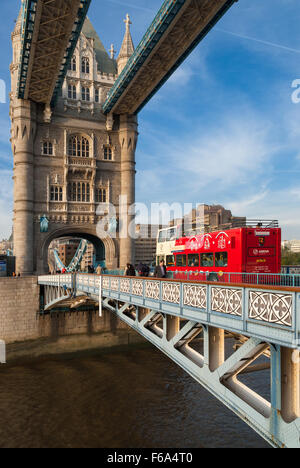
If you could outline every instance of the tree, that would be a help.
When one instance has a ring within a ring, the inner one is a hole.
[[[289,248],[286,247],[282,249],[282,264],[283,266],[288,265],[300,265],[300,253],[296,253],[291,251]]]

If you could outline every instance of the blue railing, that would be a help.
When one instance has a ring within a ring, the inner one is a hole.
[[[226,272],[194,271],[189,271],[169,271],[167,274],[167,279],[189,281],[209,281],[236,284],[245,284],[264,285],[277,286],[300,287],[300,274],[291,274],[259,273]],[[124,276],[125,272],[121,269],[114,270],[104,270],[102,274],[104,275],[117,276]],[[149,277],[153,277],[153,271],[152,274],[150,273]],[[136,270],[136,276],[139,276],[138,272]]]
[[[274,343],[295,348],[299,347],[300,327],[299,315],[300,305],[300,289],[277,286],[245,284],[222,284],[180,280],[171,281],[167,279],[161,280],[154,278],[138,278],[105,275],[101,276],[88,274],[76,273],[69,275],[63,275],[39,277],[39,284],[57,287],[65,286],[73,289],[73,296],[83,292],[98,300],[100,291],[103,299],[110,299],[181,317],[188,320],[197,320],[204,324],[221,328],[228,331],[258,338]]]
[[[107,114],[111,112],[124,92],[143,65],[149,57],[167,30],[171,28],[174,21],[180,11],[186,3],[186,0],[165,0],[157,14],[134,53],[128,62],[112,88],[109,92],[103,107],[103,112]],[[227,0],[215,15],[213,19],[199,33],[196,38],[178,58],[176,62],[168,71],[162,79],[152,91],[139,106],[135,113],[137,115],[145,105],[170,77],[194,49],[229,9],[237,0]]]
[[[173,272],[168,272],[168,278],[176,280],[201,281],[212,281],[226,283],[240,283],[260,285],[283,286],[296,287],[300,287],[300,274],[287,274],[263,273],[221,272],[199,271],[175,271]]]

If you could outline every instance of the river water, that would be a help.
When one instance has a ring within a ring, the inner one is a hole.
[[[93,352],[20,361],[12,365],[0,367],[0,448],[22,447],[26,448],[37,447],[52,448],[56,447],[135,448],[194,448],[229,447],[238,448],[269,447],[266,443],[245,424],[182,370],[155,348],[147,346]]]

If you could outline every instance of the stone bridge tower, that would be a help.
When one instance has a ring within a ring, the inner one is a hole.
[[[10,113],[12,124],[11,139],[14,161],[14,250],[17,263],[16,270],[23,275],[48,272],[48,248],[53,239],[69,236],[82,237],[92,242],[96,249],[98,261],[105,260],[107,268],[123,268],[127,261],[134,263],[134,241],[117,230],[116,238],[112,236],[100,238],[97,234],[97,223],[109,218],[108,203],[115,204],[117,220],[121,215],[119,208],[119,196],[123,194],[126,207],[135,202],[135,152],[137,140],[137,121],[135,116],[104,116],[102,106],[110,89],[134,51],[130,30],[130,21],[127,14],[126,31],[119,57],[115,61],[113,45],[109,56],[88,18],[86,20],[64,82],[61,94],[51,112],[42,105],[16,98],[21,44],[21,15],[19,15],[12,37],[13,49],[13,62],[11,66],[12,87]],[[43,217],[49,222],[47,232],[41,232],[40,224]]]

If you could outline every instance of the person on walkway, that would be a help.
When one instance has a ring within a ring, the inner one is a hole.
[[[143,276],[143,270],[142,272],[143,268],[143,264],[140,262],[137,267],[137,269],[139,276]]]
[[[166,278],[167,276],[167,271],[164,260],[161,260],[159,266],[156,266],[154,276],[157,278]]]
[[[102,268],[100,264],[99,264],[96,269],[96,272],[99,277],[102,273]]]
[[[128,263],[125,271],[125,276],[136,276],[136,272],[134,267],[133,265]]]

